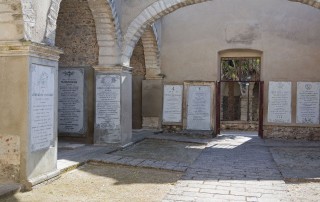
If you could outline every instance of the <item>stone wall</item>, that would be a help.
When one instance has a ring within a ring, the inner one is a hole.
[[[56,46],[63,49],[64,53],[61,57],[59,64],[59,66],[69,67],[90,66],[98,64],[98,60],[99,52],[96,34],[95,22],[87,1],[88,0],[69,0],[67,1],[62,1],[60,5],[60,9],[58,17],[57,25]]]
[[[0,175],[0,179],[6,177],[4,178],[9,178],[14,180],[18,180],[19,178],[20,166],[20,139],[18,136],[8,135],[0,135],[0,166],[1,170]]]
[[[282,126],[266,125],[268,126],[264,126],[264,138],[268,138],[287,139],[298,139],[314,141],[314,140],[319,141],[320,139],[320,128],[318,127],[311,127],[291,126]]]
[[[140,75],[144,76],[146,72],[145,60],[144,49],[142,42],[142,40],[140,39],[137,44],[133,52],[132,56],[130,60],[130,65],[133,69],[132,74],[134,75],[132,76]]]
[[[131,58],[130,65],[133,69],[133,77],[132,90],[133,88],[132,95],[132,103],[133,109],[132,107],[133,112],[132,123],[133,129],[141,129],[142,127],[142,82],[145,77],[146,70],[145,65],[144,46],[143,48],[142,40],[140,39],[135,48],[133,54]]]

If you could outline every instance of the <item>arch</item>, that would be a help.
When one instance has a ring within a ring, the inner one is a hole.
[[[288,1],[296,2],[300,2],[300,3],[309,5],[316,8],[320,9],[320,0],[290,0]]]
[[[97,0],[93,1],[88,1],[90,9],[94,18],[95,23],[99,49],[99,65],[114,65],[120,63],[121,53],[121,35],[122,37],[118,16],[116,10],[115,4],[113,0]],[[49,45],[53,46],[55,45],[56,25],[58,15],[60,6],[61,0],[52,0],[47,19],[47,25],[44,42]]]
[[[143,43],[145,60],[146,70],[146,78],[150,78],[158,76],[161,72],[160,67],[160,59],[159,40],[157,35],[157,31],[156,31],[154,26],[148,26],[145,31],[141,38]]]
[[[136,43],[140,39],[148,25],[150,25],[158,19],[178,9],[186,6],[204,2],[211,1],[213,0],[170,0],[172,1],[164,0],[160,0],[150,5],[150,6],[145,9],[133,20],[129,26],[127,31],[124,37],[124,44],[123,48],[121,61],[124,66],[129,66],[130,62],[130,58]]]

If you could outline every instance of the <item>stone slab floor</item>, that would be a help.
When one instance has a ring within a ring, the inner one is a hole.
[[[166,201],[266,201],[270,202],[283,201],[320,201],[320,142],[288,141],[262,140],[253,133],[228,132],[204,144],[186,143],[186,138],[179,136],[157,135],[156,139],[148,139],[126,149],[111,153],[98,153],[91,158],[86,165],[65,174],[58,180],[27,193],[20,193],[4,201]],[[185,172],[172,172],[174,170]]]

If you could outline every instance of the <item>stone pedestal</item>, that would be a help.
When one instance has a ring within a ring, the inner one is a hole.
[[[94,138],[94,144],[104,144],[111,143],[124,145],[131,142],[132,134],[132,77],[131,68],[120,66],[111,67],[97,66],[95,68],[95,115]]]
[[[1,177],[5,177],[13,179],[22,183],[29,189],[34,185],[49,179],[59,174],[57,170],[57,124],[58,102],[58,65],[59,55],[63,52],[58,49],[29,42],[1,42],[0,45],[0,136],[0,163]]]
[[[162,113],[163,93],[163,78],[158,76],[159,77],[153,76],[155,77],[149,77],[145,80],[143,80],[142,85],[142,113],[143,121],[142,126],[143,128],[152,129],[156,129],[161,128]]]

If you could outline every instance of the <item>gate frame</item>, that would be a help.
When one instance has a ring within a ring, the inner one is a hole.
[[[215,135],[217,136],[220,134],[221,130],[221,116],[220,118],[221,112],[221,82],[251,82],[258,83],[259,85],[259,111],[258,130],[258,136],[261,138],[263,138],[263,119],[264,111],[263,113],[264,105],[264,81],[217,81],[216,84],[216,118]]]

